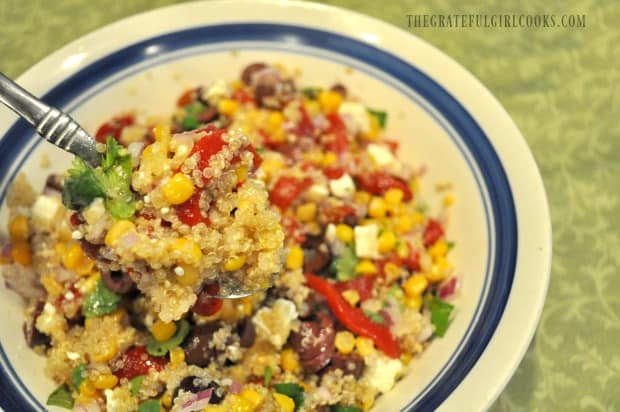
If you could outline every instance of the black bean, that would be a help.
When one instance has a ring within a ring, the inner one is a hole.
[[[354,214],[347,214],[343,219],[343,223],[348,224],[346,225],[353,227],[357,225],[358,219],[356,215]]]
[[[39,316],[42,313],[45,303],[43,300],[38,300],[33,308],[32,315],[24,322],[23,327],[23,331],[25,339],[27,343],[30,347],[41,345],[49,345],[50,341],[50,337],[40,332],[36,327],[36,321]]]
[[[129,275],[121,271],[110,271],[104,270],[102,274],[101,278],[104,285],[113,292],[119,294],[124,294],[130,292],[134,288],[135,284]]]
[[[302,366],[305,372],[310,373],[316,373],[328,364],[335,351],[334,341],[335,339],[335,332],[331,318],[326,313],[322,312],[317,315],[317,320],[301,322],[299,331],[291,334],[290,341],[293,348],[299,355]]]
[[[210,404],[217,404],[221,403],[225,395],[224,391],[220,387],[215,381],[211,381],[205,385],[200,385],[197,383],[202,383],[200,379],[195,376],[186,376],[180,383],[173,393],[173,399],[177,397],[180,390],[182,390],[186,392],[197,393],[208,389],[212,389],[211,397],[209,401]]]
[[[50,189],[58,192],[62,192],[64,184],[63,183],[63,178],[59,175],[55,174],[51,174],[47,177],[46,181],[45,186],[46,189]]]
[[[341,96],[346,98],[347,96],[347,90],[345,86],[339,83],[335,84],[329,89],[332,91],[334,91],[340,94]]]
[[[250,317],[247,317],[240,323],[239,328],[240,342],[240,346],[246,348],[251,347],[255,341],[256,333],[255,327]]]
[[[325,372],[332,371],[338,369],[342,370],[344,375],[353,375],[356,380],[360,378],[364,368],[364,362],[362,357],[356,354],[347,355],[343,355],[336,352],[332,357],[329,366],[325,368]]]
[[[186,363],[202,367],[206,367],[210,362],[212,357],[216,356],[216,350],[209,347],[209,344],[213,338],[213,334],[220,328],[221,324],[218,322],[211,322],[203,325],[195,325],[190,332],[183,345],[186,357]]]
[[[307,249],[315,249],[319,247],[324,241],[324,236],[321,234],[311,234],[307,233],[306,232],[304,241],[302,243],[302,248]]]
[[[318,274],[325,270],[329,265],[331,261],[331,253],[324,244],[320,246],[324,246],[314,250],[308,249],[304,249],[304,259],[303,268],[305,273],[311,273]]]
[[[100,251],[101,247],[101,245],[97,245],[89,242],[83,239],[80,242],[81,247],[86,256],[94,260],[98,260],[101,259]]]
[[[252,84],[252,80],[253,74],[267,67],[268,66],[264,63],[253,63],[246,67],[243,71],[241,75],[241,78],[243,82],[247,85],[251,85]]]

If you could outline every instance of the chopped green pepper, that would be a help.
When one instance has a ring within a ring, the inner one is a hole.
[[[108,314],[116,310],[121,300],[121,296],[116,294],[107,288],[103,283],[101,279],[99,279],[93,291],[85,297],[83,305],[83,313],[88,318]]]
[[[86,363],[83,363],[79,365],[75,367],[74,367],[71,373],[71,380],[74,388],[78,389],[81,383],[87,378],[88,372],[88,367]]]
[[[379,125],[381,129],[384,129],[386,125],[387,121],[387,114],[385,111],[381,111],[370,109],[368,109],[368,112],[376,118]]]
[[[340,281],[345,281],[350,280],[356,277],[355,269],[358,263],[358,259],[352,246],[346,246],[342,253],[333,260],[330,267],[331,272],[336,274],[336,278]]]
[[[306,98],[311,99],[317,99],[318,95],[321,93],[322,89],[317,87],[309,87],[303,89],[302,92]]]
[[[136,396],[138,393],[142,384],[142,382],[145,376],[143,375],[139,375],[137,376],[136,376],[130,380],[130,390],[133,396]]]
[[[190,330],[189,322],[182,318],[177,324],[177,329],[175,334],[169,339],[163,342],[159,342],[152,336],[147,344],[147,351],[150,355],[155,356],[164,356],[169,350],[174,348],[180,345],[188,334]]]
[[[195,116],[189,115],[182,119],[181,124],[182,128],[186,131],[197,129],[200,125],[201,123]]]
[[[49,396],[47,400],[46,405],[51,406],[56,406],[68,409],[72,409],[74,404],[74,400],[68,385],[63,383],[54,390]]]
[[[138,408],[138,412],[160,412],[161,408],[160,403],[158,400],[150,400],[144,402],[140,404]]]
[[[447,329],[449,322],[451,313],[454,307],[454,306],[440,299],[435,296],[432,296],[429,302],[428,306],[431,313],[431,322],[435,327],[434,334],[439,337],[443,337]]]
[[[295,410],[302,406],[304,401],[304,388],[296,383],[280,383],[272,385],[277,392],[292,398],[295,404]]]
[[[270,366],[266,366],[264,369],[264,379],[263,379],[265,388],[266,387],[269,387],[269,385],[271,381],[273,372]]]

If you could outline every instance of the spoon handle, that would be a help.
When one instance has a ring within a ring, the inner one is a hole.
[[[54,107],[47,105],[0,72],[0,101],[33,126],[39,135],[58,147],[79,157],[91,165],[96,166],[100,164],[100,155],[96,150],[96,141],[69,115]]]

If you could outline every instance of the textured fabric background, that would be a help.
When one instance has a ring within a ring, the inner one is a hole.
[[[553,226],[553,263],[550,290],[539,328],[527,355],[510,383],[491,411],[620,411],[620,353],[617,348],[620,337],[620,201],[618,178],[620,174],[620,2],[585,0],[544,2],[531,0],[497,2],[492,0],[472,1],[447,0],[419,1],[330,0],[326,3],[353,9],[407,29],[407,14],[516,13],[586,14],[586,28],[509,29],[497,28],[419,28],[410,30],[453,57],[478,77],[499,99],[515,120],[529,144],[539,164],[550,201]],[[173,0],[54,0],[0,0],[0,71],[14,77],[51,52],[79,36],[108,23],[141,11],[177,2]]]

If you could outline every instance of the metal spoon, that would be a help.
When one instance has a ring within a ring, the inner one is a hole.
[[[96,142],[71,116],[56,108],[50,106],[38,99],[0,72],[0,101],[33,126],[39,135],[54,145],[79,157],[94,167],[98,166],[101,161],[101,156],[96,150]]]
[[[33,126],[39,135],[54,145],[79,157],[94,167],[100,166],[101,156],[96,149],[96,140],[85,131],[71,116],[56,108],[48,105],[37,98],[0,72],[0,101]],[[211,296],[221,298],[239,298],[249,296],[265,290],[249,290],[234,279],[226,278],[220,281],[220,287],[218,293]]]

